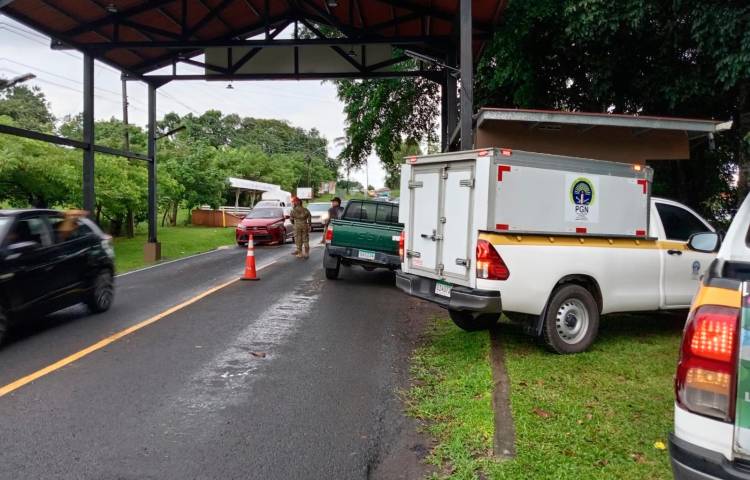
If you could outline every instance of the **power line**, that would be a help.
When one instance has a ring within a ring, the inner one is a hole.
[[[5,61],[40,72],[65,80],[75,83],[80,86],[81,80],[70,77],[65,76],[30,65],[10,59],[4,57],[0,57],[0,61]],[[101,87],[95,86],[95,89],[110,93],[119,97],[121,93]],[[140,103],[145,109],[145,104],[140,100],[135,100],[135,103]],[[133,100],[129,100],[129,104],[133,102]]]

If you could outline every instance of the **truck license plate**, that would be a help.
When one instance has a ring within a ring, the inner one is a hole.
[[[366,251],[360,250],[358,253],[358,258],[368,260],[375,260],[375,252]]]
[[[446,297],[450,297],[451,295],[452,285],[446,283],[438,282],[435,285],[435,294],[438,295]]]

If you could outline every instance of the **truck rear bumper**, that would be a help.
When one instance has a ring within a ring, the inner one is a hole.
[[[437,304],[449,310],[466,311],[481,313],[502,313],[502,306],[500,292],[496,291],[478,290],[460,286],[453,286],[450,297],[446,297],[435,294],[435,288],[436,280],[401,272],[396,272],[396,284],[398,288],[408,294]]]
[[[718,480],[722,479],[733,480],[750,480],[750,469],[744,465],[740,467],[725,458],[722,454],[694,445],[679,438],[672,433],[669,437],[669,446],[672,468],[675,480]]]
[[[356,248],[335,246],[328,244],[326,247],[326,253],[324,257],[324,264],[326,268],[335,268],[337,258],[355,264],[376,267],[387,268],[393,270],[399,269],[401,265],[401,260],[399,255],[394,255],[381,252],[376,252],[368,251],[368,253],[374,253],[374,259],[364,259],[359,257],[360,250]]]

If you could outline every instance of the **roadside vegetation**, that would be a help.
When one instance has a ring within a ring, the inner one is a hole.
[[[599,338],[589,352],[570,356],[553,355],[537,345],[515,325],[504,323],[499,326],[511,388],[511,403],[516,433],[517,458],[503,462],[492,459],[493,436],[492,375],[489,359],[490,340],[486,332],[469,333],[459,330],[445,317],[435,318],[427,332],[426,343],[416,351],[412,370],[414,385],[406,394],[409,413],[423,422],[425,430],[437,442],[427,461],[438,466],[438,478],[465,479],[485,478],[496,479],[661,479],[671,477],[667,452],[664,448],[672,422],[673,403],[672,384],[683,319],[678,316],[628,316],[604,318]]]
[[[234,192],[228,188],[227,179],[231,176],[277,184],[287,191],[300,186],[315,186],[337,178],[340,162],[328,156],[328,141],[315,129],[305,130],[280,120],[247,118],[211,110],[200,115],[168,113],[158,123],[158,135],[183,127],[178,133],[160,139],[157,145],[159,220],[162,225],[178,226],[177,211],[203,206],[234,205]],[[81,206],[81,152],[24,138],[0,135],[0,203],[16,207],[68,208]],[[93,215],[98,223],[113,236],[133,237],[147,217],[147,170],[144,162],[97,154],[95,173],[96,203]],[[78,139],[82,138],[82,119],[80,115],[56,119],[44,94],[39,88],[20,85],[0,92],[0,123]],[[146,152],[147,134],[142,128],[131,125],[127,128],[117,119],[96,121],[96,143],[121,150],[127,141],[130,151]],[[243,194],[239,200],[242,205],[250,204],[249,194]]]
[[[216,228],[196,227],[189,225],[166,227],[158,230],[158,235],[162,248],[162,261],[168,261],[199,253],[210,251],[222,246],[234,246],[234,228]],[[118,274],[146,266],[143,251],[144,245],[147,241],[147,234],[144,228],[139,228],[133,238],[121,237],[114,238],[115,260],[115,267]]]

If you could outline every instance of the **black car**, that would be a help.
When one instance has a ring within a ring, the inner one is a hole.
[[[0,210],[0,343],[11,324],[24,318],[43,315],[82,302],[86,303],[92,312],[106,311],[111,306],[114,295],[114,254],[109,236],[105,235],[95,223],[83,217],[50,210]]]

